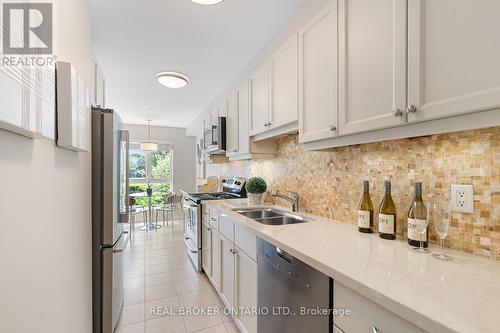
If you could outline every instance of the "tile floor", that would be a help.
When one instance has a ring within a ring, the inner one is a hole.
[[[148,233],[138,230],[131,234],[131,241],[124,255],[124,281],[125,293],[124,306],[116,333],[185,333],[189,332],[204,333],[239,333],[238,329],[231,318],[224,315],[221,309],[218,314],[206,315],[179,315],[179,307],[188,306],[206,306],[222,308],[223,304],[205,274],[198,273],[189,261],[185,248],[181,223],[176,221],[173,233],[170,226]],[[174,312],[169,315],[166,310]]]

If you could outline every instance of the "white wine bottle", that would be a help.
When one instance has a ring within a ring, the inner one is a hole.
[[[364,189],[363,194],[359,203],[358,208],[358,230],[363,233],[373,233],[373,216],[374,210],[372,201],[370,197],[369,190],[369,184],[368,180],[363,182]]]
[[[379,237],[384,239],[388,239],[392,240],[396,238],[396,208],[393,201],[391,194],[391,181],[385,181],[384,186],[384,190],[385,192],[384,197],[380,205],[378,213],[378,225]]]
[[[408,229],[408,244],[418,248],[422,237],[423,247],[428,247],[428,240],[427,219],[427,213],[425,205],[422,198],[422,183],[415,183],[414,188],[414,198],[409,210],[407,223]],[[421,232],[425,227],[425,236],[422,235]]]

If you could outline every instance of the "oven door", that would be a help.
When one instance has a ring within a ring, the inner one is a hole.
[[[200,212],[197,205],[190,203],[186,202],[184,205],[186,230],[185,237],[186,250],[191,261],[197,270],[201,272],[201,217]]]

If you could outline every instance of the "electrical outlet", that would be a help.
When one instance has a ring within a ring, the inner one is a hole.
[[[451,184],[451,192],[452,210],[455,212],[474,213],[473,185],[463,185]]]

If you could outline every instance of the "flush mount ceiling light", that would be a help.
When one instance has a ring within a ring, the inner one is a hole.
[[[192,2],[203,5],[214,5],[222,2],[225,0],[191,0],[191,2]]]
[[[176,89],[185,87],[189,82],[189,78],[185,75],[181,73],[175,72],[162,72],[156,75],[156,77],[159,82],[160,83],[166,87]]]
[[[159,147],[158,144],[151,141],[151,120],[147,120],[148,122],[148,141],[146,142],[142,142],[140,145],[140,149],[143,151],[158,151]]]

